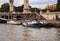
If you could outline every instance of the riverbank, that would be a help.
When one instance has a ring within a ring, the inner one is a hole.
[[[29,23],[28,21],[23,21],[23,22],[22,21],[12,21],[12,20],[11,21],[2,21],[2,22],[0,22],[0,24],[9,24],[9,25],[23,25],[23,23],[26,24],[25,26],[28,26],[29,27],[30,24],[35,27],[35,25],[36,25],[36,27],[56,27],[56,28],[60,28],[60,22],[59,21],[40,21],[39,23],[38,21],[30,21]],[[6,23],[9,22],[9,23]],[[36,22],[37,22],[37,25]],[[34,25],[35,22],[35,25]],[[29,24],[29,25],[26,25]],[[26,24],[26,23],[28,23]],[[30,26],[30,27],[32,27]]]

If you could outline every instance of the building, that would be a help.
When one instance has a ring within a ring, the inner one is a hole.
[[[55,10],[57,8],[57,4],[51,4],[53,5],[49,5],[44,8],[46,9],[50,9]]]

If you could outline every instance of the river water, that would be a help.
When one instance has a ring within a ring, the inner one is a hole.
[[[41,27],[43,28],[34,28],[24,27],[21,25],[14,25],[4,24],[0,24],[0,41],[60,41],[60,28],[56,28],[50,27],[52,28],[47,28],[45,27],[46,28]]]

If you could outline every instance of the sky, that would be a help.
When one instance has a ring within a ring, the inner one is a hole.
[[[57,0],[29,0],[29,4],[30,6],[39,8],[44,9],[46,5],[47,5],[50,4],[48,5],[55,4],[57,3]],[[21,6],[24,2],[24,0],[14,0],[14,5],[17,6]],[[0,0],[0,6],[1,8],[1,4],[8,2],[9,4],[9,0]]]

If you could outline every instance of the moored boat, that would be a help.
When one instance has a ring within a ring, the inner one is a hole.
[[[34,27],[53,27],[53,24],[46,21],[26,21],[22,23],[23,26]]]
[[[42,25],[42,24],[36,21],[28,21],[30,22],[25,21],[27,22],[22,22],[23,27],[24,26],[31,27],[41,27]]]
[[[53,24],[47,21],[40,21],[40,22],[43,26],[44,27],[53,27]]]
[[[7,21],[7,24],[19,25],[22,23],[19,21],[14,21],[10,20],[12,21]]]

